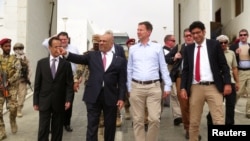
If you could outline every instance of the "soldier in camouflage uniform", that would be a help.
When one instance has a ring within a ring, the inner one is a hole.
[[[18,99],[17,116],[17,117],[21,117],[23,116],[22,111],[22,109],[24,105],[25,98],[27,94],[27,84],[31,85],[30,78],[30,72],[29,61],[24,53],[24,45],[21,43],[16,43],[13,48],[15,53],[17,59],[18,58],[20,60],[22,68],[21,69],[21,76],[19,80],[18,81],[18,93],[17,91]]]
[[[17,128],[16,120],[17,112],[17,86],[20,75],[21,66],[20,61],[14,56],[16,55],[10,55],[11,45],[11,39],[5,38],[0,41],[0,45],[3,52],[4,53],[0,55],[0,70],[1,74],[0,99],[0,140],[6,138],[5,126],[3,118],[3,111],[5,100],[6,102],[6,107],[9,111],[9,115],[11,128],[12,133],[16,133],[18,129]]]

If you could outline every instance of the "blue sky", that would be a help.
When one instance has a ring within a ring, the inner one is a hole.
[[[142,21],[150,21],[153,25],[153,32],[150,39],[157,41],[163,45],[163,39],[166,34],[173,33],[173,0],[112,0],[58,0],[58,19],[62,19],[62,17],[68,17],[68,20],[73,20],[86,19],[90,21],[93,21],[96,25],[102,29],[110,29],[128,33],[130,37],[137,38],[136,32],[138,23]],[[163,27],[167,27],[165,31]]]

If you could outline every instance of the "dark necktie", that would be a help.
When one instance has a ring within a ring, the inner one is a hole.
[[[103,63],[104,71],[106,67],[106,53],[103,53],[103,60],[102,58]]]
[[[52,60],[51,71],[53,79],[55,78],[56,70],[56,66],[55,65],[56,59],[54,57]]]
[[[195,80],[198,82],[200,82],[200,50],[201,46],[199,44],[198,49],[196,57],[196,61],[195,72]]]

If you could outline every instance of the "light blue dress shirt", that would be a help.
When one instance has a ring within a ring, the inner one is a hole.
[[[168,71],[163,52],[163,50],[160,44],[150,41],[145,45],[138,43],[130,47],[128,60],[127,71],[127,85],[129,93],[131,90],[131,83],[132,79],[143,81],[155,80],[160,79],[160,75],[159,72],[161,72],[161,77],[164,83],[164,90],[166,91],[170,91],[172,83],[170,78],[169,75],[169,71]]]

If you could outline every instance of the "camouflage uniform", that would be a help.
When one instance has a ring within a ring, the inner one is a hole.
[[[1,137],[6,136],[4,120],[3,119],[3,109],[5,101],[6,101],[6,108],[9,110],[10,114],[9,116],[10,120],[11,127],[12,133],[16,133],[17,131],[16,119],[17,113],[17,105],[18,107],[17,100],[17,81],[20,77],[20,72],[21,66],[20,61],[14,56],[16,55],[0,55],[0,66],[2,77],[1,85],[3,86],[4,83],[3,76],[4,78],[3,74],[6,74],[6,79],[8,83],[7,88],[6,88],[9,94],[7,95],[9,96],[4,96],[4,93],[1,89],[0,94],[0,138],[3,138]]]
[[[25,55],[23,51],[24,47],[25,46],[21,43],[16,43],[13,48],[17,59],[19,59],[22,68],[21,69],[20,79],[18,81],[18,88],[17,92],[18,98],[17,117],[22,117],[22,109],[24,104],[25,98],[27,94],[27,84],[31,85],[30,84],[30,72],[29,61]]]
[[[30,84],[30,81],[28,77],[29,69],[29,62],[27,58],[25,57],[24,59],[20,59],[21,65],[22,66],[21,73],[21,77],[18,81],[18,93],[17,91],[18,97],[18,102],[17,115],[18,117],[22,117],[22,109],[24,104],[25,98],[27,94],[27,84],[31,85]]]

